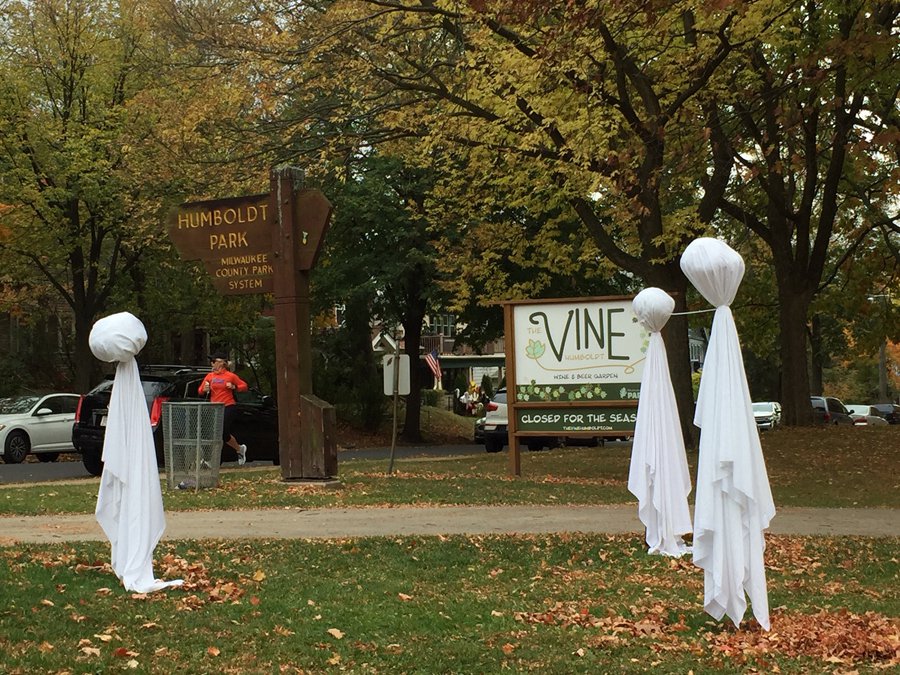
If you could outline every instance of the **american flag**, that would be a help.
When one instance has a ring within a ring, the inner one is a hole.
[[[438,354],[437,350],[432,350],[432,352],[425,355],[425,361],[434,375],[435,379],[438,380],[442,379],[442,373],[439,362]]]

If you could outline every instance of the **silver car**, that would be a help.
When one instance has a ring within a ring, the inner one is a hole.
[[[55,461],[61,452],[73,452],[72,429],[80,397],[76,394],[64,393],[41,395],[16,396],[0,400],[0,452],[5,463],[21,463],[30,452],[43,462]]]

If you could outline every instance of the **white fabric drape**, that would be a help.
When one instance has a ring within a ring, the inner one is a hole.
[[[740,255],[719,239],[700,238],[688,245],[681,258],[681,269],[697,289],[716,309],[702,374],[694,422],[701,430],[694,521],[693,559],[696,565],[705,570],[704,609],[718,621],[725,613],[738,627],[747,607],[746,595],[750,600],[754,617],[765,630],[770,628],[766,581],[763,555],[765,546],[764,533],[775,513],[774,505],[755,421],[737,332],[730,306],[744,274],[744,262]]]
[[[104,465],[95,513],[97,520],[111,544],[113,569],[127,590],[144,593],[182,584],[181,580],[166,582],[154,578],[152,566],[153,552],[165,529],[165,520],[151,425],[135,357],[146,343],[147,335],[143,324],[132,314],[124,312],[96,321],[89,338],[91,351],[99,360],[117,363],[108,412],[102,456]]]
[[[668,366],[666,346],[660,333],[674,310],[674,300],[660,288],[646,288],[632,300],[635,314],[650,334],[645,360],[633,440],[628,488],[639,500],[638,515],[646,529],[646,540],[649,553],[679,557],[690,551],[681,535],[692,530],[688,501],[691,485],[677,406]]]

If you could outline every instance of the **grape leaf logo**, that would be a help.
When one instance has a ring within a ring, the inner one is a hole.
[[[526,357],[537,360],[545,353],[545,345],[539,341],[529,339],[528,343],[525,350]]]

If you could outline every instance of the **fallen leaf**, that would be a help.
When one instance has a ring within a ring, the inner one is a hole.
[[[260,570],[257,570],[253,575],[253,580],[259,582],[264,581],[267,577],[267,576],[264,571]]]
[[[139,665],[138,661],[134,659],[132,659],[127,662],[126,663],[126,667],[130,669],[137,669]]]
[[[211,656],[216,657],[220,655],[220,651],[217,647],[213,646],[211,646],[207,648],[207,653]]]
[[[257,606],[261,603],[259,597],[255,596],[251,596],[249,600],[250,604],[253,606]]]
[[[54,646],[50,643],[45,641],[39,645],[38,649],[43,653],[47,653],[53,650]]]
[[[505,643],[501,648],[504,654],[509,655],[514,651],[516,646],[510,643]]]
[[[503,616],[503,613],[499,611],[495,610],[492,610],[491,612],[491,616],[494,617],[498,617]]]
[[[47,599],[42,599],[41,602],[42,605],[53,607],[55,605],[51,600]]]
[[[107,634],[96,634],[92,637],[94,637],[105,643],[109,642],[113,639],[111,635]]]
[[[101,652],[99,648],[85,646],[81,648],[81,652],[88,656],[95,656],[99,657]]]
[[[584,648],[579,648],[573,653],[579,657],[583,657],[586,653]]]
[[[402,593],[398,593],[398,596],[400,600],[405,601],[409,601],[413,599],[413,596],[411,596],[401,592]]]
[[[331,628],[327,630],[327,633],[331,635],[337,639],[342,639],[345,634],[337,628]]]
[[[337,653],[333,653],[333,656],[326,661],[330,665],[337,665],[339,664],[341,660],[341,656]]]

